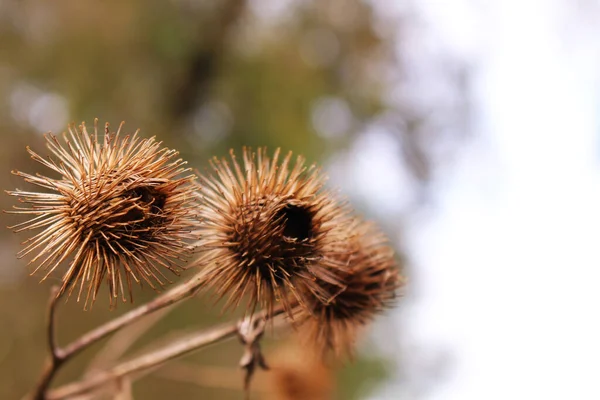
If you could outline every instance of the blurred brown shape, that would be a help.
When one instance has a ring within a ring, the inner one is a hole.
[[[329,400],[334,398],[336,384],[334,372],[321,361],[320,357],[300,346],[300,343],[295,343],[279,348],[269,359],[273,358],[271,371],[266,375],[268,393],[265,399],[272,400]]]
[[[352,240],[350,249],[351,255],[347,263],[347,268],[337,271],[340,280],[345,286],[326,302],[313,298],[309,307],[310,314],[305,314],[302,330],[308,345],[317,345],[317,350],[325,354],[331,350],[337,356],[352,355],[357,335],[360,329],[370,322],[379,313],[391,306],[404,282],[394,255],[393,249],[389,246],[387,237],[372,223],[357,220],[353,229],[357,234]]]

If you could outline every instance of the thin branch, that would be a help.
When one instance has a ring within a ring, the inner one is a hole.
[[[133,400],[132,388],[132,384],[131,380],[127,378],[122,378],[124,379],[119,379],[117,382],[118,390],[116,394],[115,392],[115,400]]]
[[[65,385],[49,392],[46,398],[48,400],[58,400],[90,392],[105,384],[158,366],[165,362],[218,342],[235,337],[238,333],[238,323],[234,323],[201,331],[178,340],[162,348],[148,352],[105,371],[99,372],[84,380]],[[281,307],[274,310],[269,318],[273,318],[285,312]],[[266,319],[266,312],[259,312],[252,317]]]
[[[57,344],[55,330],[55,314],[58,298],[58,288],[53,288],[49,302],[47,336],[50,352],[50,356],[44,367],[38,383],[33,393],[25,398],[36,400],[46,400],[45,395],[55,375],[64,363],[86,348],[114,332],[149,314],[192,296],[199,290],[204,281],[205,271],[203,270],[188,281],[167,291],[153,300],[128,312],[123,315],[104,324],[90,331],[63,348],[60,348]]]
[[[175,310],[177,305],[183,302],[178,302],[170,307],[157,311],[143,319],[125,327],[121,330],[112,335],[105,345],[97,352],[86,368],[86,375],[93,373],[93,371],[105,369],[115,364],[132,345],[153,326],[162,320],[166,315]]]
[[[57,346],[56,335],[55,313],[58,300],[59,287],[57,286],[52,287],[48,305],[47,322],[47,333],[48,345],[50,353],[43,370],[39,381],[30,397],[35,400],[44,400],[46,391],[56,373],[65,359],[63,351]]]
[[[203,270],[188,281],[169,290],[147,303],[128,312],[123,315],[108,322],[90,331],[63,348],[64,357],[68,358],[73,356],[97,341],[144,316],[168,306],[195,294],[203,283],[206,270]]]

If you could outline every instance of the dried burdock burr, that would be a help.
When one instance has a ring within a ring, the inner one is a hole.
[[[315,297],[309,303],[308,311],[300,309],[302,325],[300,329],[303,333],[308,343],[317,347],[317,351],[325,355],[332,353],[336,356],[352,355],[358,332],[378,314],[391,306],[404,282],[393,250],[389,245],[386,236],[371,223],[361,221],[357,219],[352,229],[356,234],[349,244],[350,257],[346,268],[337,271],[339,281],[344,282],[344,287],[325,302]]]
[[[164,271],[179,273],[186,255],[191,251],[190,242],[198,237],[193,232],[198,223],[194,208],[196,198],[192,181],[194,177],[175,151],[165,148],[153,138],[141,139],[137,131],[131,135],[122,134],[122,123],[116,133],[111,133],[106,123],[104,132],[99,133],[96,119],[93,133],[88,132],[84,123],[77,128],[72,126],[60,138],[50,133],[44,136],[51,155],[46,159],[27,147],[31,158],[53,172],[58,177],[48,177],[39,174],[33,175],[18,171],[12,172],[44,190],[39,192],[19,190],[7,191],[28,207],[16,207],[8,212],[31,216],[28,220],[12,227],[16,232],[41,229],[39,233],[24,242],[25,247],[18,254],[19,258],[34,255],[29,264],[36,265],[33,273],[44,272],[42,280],[64,268],[59,296],[77,291],[77,301],[84,297],[86,306],[93,303],[103,282],[108,283],[110,304],[114,305],[119,296],[132,299],[132,283],[146,283],[156,290],[169,281]]]
[[[344,267],[345,244],[352,233],[346,228],[350,221],[346,206],[338,201],[334,195],[323,188],[324,178],[316,166],[305,166],[305,158],[297,157],[294,163],[290,152],[281,161],[279,149],[275,151],[271,159],[262,147],[255,153],[245,147],[241,166],[231,151],[231,164],[226,160],[212,159],[214,174],[206,177],[201,177],[202,185],[200,192],[203,203],[199,210],[203,221],[199,246],[204,252],[199,262],[209,268],[208,280],[220,297],[226,296],[228,306],[237,306],[243,299],[247,299],[247,311],[251,311],[258,305],[270,311],[278,301],[290,314],[294,304],[304,304],[304,295],[326,301],[331,295],[328,289],[341,287],[335,271]]]

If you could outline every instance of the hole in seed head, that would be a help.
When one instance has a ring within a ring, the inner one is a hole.
[[[312,237],[312,214],[308,208],[295,205],[287,205],[277,213],[276,218],[277,220],[281,219],[284,224],[283,233],[284,237],[298,241],[303,241]]]
[[[162,212],[166,202],[166,196],[154,188],[149,186],[147,187],[139,187],[128,191],[125,195],[126,197],[138,199],[138,204],[141,208],[133,208],[126,213],[121,222],[130,222],[143,220],[148,217],[144,209],[150,206],[148,210],[150,213],[155,215]]]
[[[139,197],[141,203],[148,204],[152,204],[152,213],[158,213],[162,211],[165,205],[166,200],[166,196],[162,193],[153,187],[142,187],[131,190],[133,197]]]

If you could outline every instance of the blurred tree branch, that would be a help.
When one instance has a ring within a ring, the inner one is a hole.
[[[215,24],[213,24],[212,30],[205,34],[206,38],[203,45],[199,45],[190,57],[182,78],[174,87],[174,94],[169,97],[171,117],[175,122],[183,119],[208,96],[212,79],[219,70],[218,65],[221,61],[230,31],[243,13],[246,5],[246,0],[230,0],[222,3],[220,13]]]

